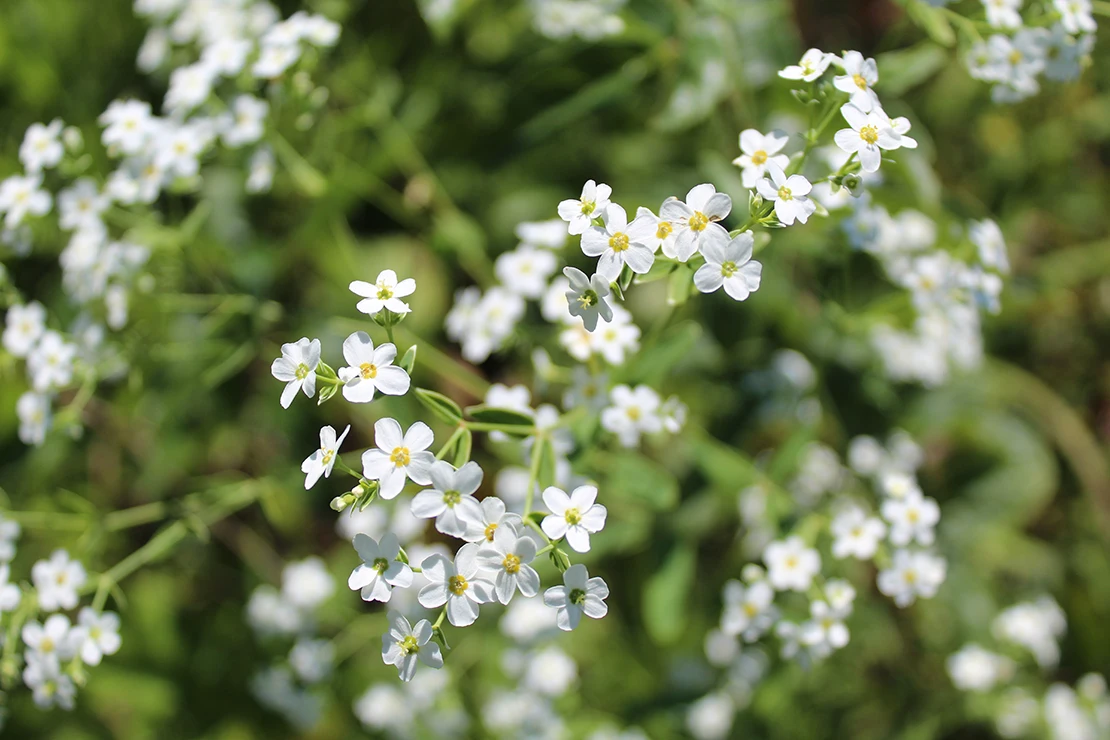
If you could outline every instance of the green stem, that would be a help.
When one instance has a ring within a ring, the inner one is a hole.
[[[354,470],[343,461],[342,457],[337,455],[335,465],[337,467],[343,472],[347,473],[362,482],[363,478],[362,474]]]
[[[534,495],[534,490],[538,481],[539,470],[543,455],[542,447],[546,436],[542,433],[538,433],[532,446],[532,458],[530,462],[529,475],[526,491],[526,498],[524,508],[524,512],[528,515],[532,510]]]
[[[439,629],[447,615],[446,607],[444,607],[433,625],[433,629]]]
[[[467,427],[459,426],[442,446],[436,454],[436,460],[442,460],[452,448],[460,437],[465,433]]]
[[[541,433],[533,426],[527,426],[507,424],[500,424],[462,420],[459,422],[472,431],[487,432],[504,432],[509,434],[531,436]]]

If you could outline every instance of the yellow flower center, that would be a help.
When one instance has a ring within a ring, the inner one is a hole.
[[[629,245],[629,237],[624,232],[619,232],[610,237],[609,242],[609,247],[615,252],[622,252],[628,249]]]
[[[39,645],[39,650],[44,653],[48,653],[53,651],[55,649],[55,645],[52,639],[44,636]]]
[[[581,213],[588,216],[593,213],[596,207],[596,201],[581,201]]]
[[[376,286],[378,290],[377,295],[378,300],[390,300],[393,296],[393,290],[391,287],[379,284]]]
[[[639,420],[642,414],[641,410],[636,406],[632,406],[627,409],[626,413],[629,419],[633,421]]]
[[[485,529],[485,539],[490,542],[493,542],[495,532],[498,526],[498,523],[490,523]]]
[[[571,507],[566,510],[564,516],[567,524],[573,526],[578,525],[581,521],[581,514],[577,508]]]
[[[598,302],[598,295],[592,290],[587,290],[577,299],[582,309],[587,309],[594,305]]]
[[[402,640],[397,643],[404,653],[406,655],[410,655],[419,652],[419,646],[416,639],[413,635],[407,635]]]
[[[455,596],[461,596],[466,592],[469,587],[468,581],[464,576],[458,575],[453,575],[448,580],[448,588]]]
[[[310,370],[306,363],[301,363],[296,366],[295,372],[295,377],[299,380],[304,380],[308,375]]]
[[[731,261],[727,261],[721,264],[721,273],[723,277],[728,278],[732,277],[737,272],[738,268],[735,262]]]
[[[869,144],[875,144],[879,137],[878,129],[872,125],[866,125],[860,128],[859,134],[862,140]]]
[[[709,222],[709,218],[704,213],[697,211],[689,218],[688,223],[689,227],[692,231],[699,232],[703,231],[707,226]]]
[[[321,448],[322,454],[322,462],[325,466],[329,464],[332,460],[334,456],[334,450],[323,448]]]
[[[753,604],[749,602],[743,605],[743,611],[749,618],[753,618],[758,615],[759,611],[758,607]]]
[[[854,74],[852,79],[855,84],[859,89],[864,90],[868,89],[868,83],[862,75],[858,74]]]
[[[784,185],[778,189],[778,195],[780,200],[788,201],[793,200],[792,190]]]
[[[504,569],[507,573],[514,574],[518,573],[520,571],[521,563],[520,559],[516,554],[508,553],[503,560],[502,565]]]
[[[797,567],[799,563],[798,558],[792,555],[785,560],[785,566],[790,569],[793,569]]]
[[[1019,50],[1015,49],[1010,52],[1008,56],[1009,62],[1013,65],[1019,64],[1023,58],[1022,54]]]
[[[904,579],[907,584],[913,584],[916,582],[917,578],[916,572],[911,570],[907,570],[904,575]]]
[[[389,459],[398,467],[403,467],[409,465],[411,458],[409,449],[405,447],[396,447],[392,452]]]
[[[665,239],[673,232],[674,228],[672,224],[668,221],[660,221],[657,227],[656,238],[661,240]]]
[[[907,512],[907,518],[910,523],[917,523],[920,517],[920,513],[916,510],[912,509]]]
[[[751,160],[754,165],[761,165],[765,163],[768,158],[766,151],[761,149],[757,151],[751,155]]]
[[[367,380],[375,378],[378,372],[377,367],[371,363],[362,363],[360,366],[360,374],[362,378]]]

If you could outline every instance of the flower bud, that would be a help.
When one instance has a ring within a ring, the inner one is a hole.
[[[761,195],[755,190],[749,191],[749,215],[753,217],[758,217],[764,205],[764,201]]]
[[[750,584],[762,580],[766,574],[762,567],[753,563],[749,563],[742,568],[741,577],[743,581]]]
[[[854,197],[859,197],[864,191],[862,178],[857,174],[849,174],[844,176],[841,182],[842,187],[847,188],[850,194]]]
[[[349,506],[351,502],[348,498],[349,494],[334,497],[330,503],[330,508],[337,512],[342,512]]]

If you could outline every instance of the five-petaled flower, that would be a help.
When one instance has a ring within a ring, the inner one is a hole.
[[[435,441],[431,429],[422,422],[415,422],[404,434],[399,423],[391,418],[382,418],[375,423],[375,443],[378,448],[366,450],[362,455],[363,475],[370,480],[378,480],[380,487],[380,496],[384,499],[392,499],[400,493],[407,478],[420,485],[431,484],[430,469],[436,457],[426,449]]]
[[[555,541],[565,536],[570,547],[580,553],[588,552],[590,548],[589,534],[601,531],[604,527],[607,514],[606,507],[595,503],[598,492],[596,486],[584,485],[575,489],[569,497],[563,490],[553,486],[546,489],[543,493],[544,503],[552,513],[543,519],[541,526],[546,535]]]
[[[398,667],[400,679],[407,682],[413,678],[418,660],[425,665],[435,669],[443,667],[443,658],[439,644],[433,641],[434,629],[428,620],[420,620],[414,626],[399,612],[392,610],[388,612],[389,631],[382,636],[382,655],[384,664]]]
[[[544,592],[544,604],[557,610],[556,623],[559,628],[565,631],[571,631],[578,625],[583,614],[594,619],[599,619],[607,615],[608,607],[603,600],[609,596],[609,588],[601,577],[590,578],[586,567],[580,563],[569,567],[563,574],[563,585],[549,588]]]
[[[321,354],[321,345],[319,339],[302,338],[296,342],[283,344],[281,348],[282,356],[274,360],[271,367],[271,372],[274,377],[286,384],[281,396],[281,406],[288,409],[298,391],[302,390],[307,397],[311,398],[315,395],[316,385],[316,369],[320,362]]]
[[[416,289],[415,279],[409,278],[399,281],[394,270],[387,269],[380,272],[374,284],[363,281],[352,281],[349,286],[350,291],[363,298],[356,306],[357,310],[368,315],[375,315],[384,309],[396,314],[405,314],[411,311],[411,307],[400,299],[411,295]]]
[[[389,395],[404,395],[410,387],[409,374],[402,368],[392,364],[397,354],[396,346],[391,343],[384,343],[375,348],[373,342],[367,333],[359,331],[348,336],[343,343],[343,357],[349,365],[338,370],[338,376],[343,383],[342,394],[347,400],[356,403],[367,403],[372,400],[376,391]]]

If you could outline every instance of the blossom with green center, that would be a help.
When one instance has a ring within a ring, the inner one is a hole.
[[[423,575],[429,582],[418,594],[418,602],[426,608],[433,609],[446,605],[448,619],[453,626],[462,627],[470,625],[478,618],[479,604],[491,602],[494,598],[494,585],[481,572],[478,560],[479,545],[470,543],[460,548],[453,562],[439,552],[429,556],[421,564]]]
[[[301,467],[301,471],[306,474],[305,489],[307,490],[313,487],[321,476],[328,478],[335,464],[338,451],[350,429],[349,424],[337,439],[335,429],[329,425],[320,429],[320,447],[304,460]]]
[[[645,274],[654,262],[654,251],[633,236],[640,230],[633,231],[629,224],[625,210],[617,204],[611,204],[604,215],[604,227],[592,226],[583,233],[581,245],[584,253],[588,256],[600,258],[597,267],[597,273],[610,281],[616,280],[625,264],[636,274]]]
[[[595,503],[598,491],[595,486],[586,485],[576,488],[569,497],[564,490],[552,486],[543,491],[543,502],[552,513],[543,519],[541,526],[546,535],[555,541],[566,537],[569,547],[578,552],[588,552],[590,548],[589,534],[601,531],[604,527],[607,514],[606,507]]]
[[[816,210],[816,204],[807,197],[812,189],[810,182],[802,175],[786,175],[782,169],[772,163],[767,168],[770,179],[759,180],[756,184],[758,193],[766,200],[774,202],[775,215],[784,226],[792,225],[796,220],[804,224]]]
[[[397,559],[400,552],[400,546],[397,536],[391,533],[385,533],[378,542],[364,533],[357,533],[351,542],[363,562],[353,570],[348,580],[349,589],[360,591],[361,598],[365,601],[389,602],[394,587],[405,588],[412,584],[413,576],[411,567]]]
[[[483,479],[483,472],[476,462],[470,461],[457,470],[451,464],[441,460],[434,463],[430,469],[432,488],[422,491],[415,496],[411,505],[412,514],[419,518],[435,518],[437,531],[455,537],[464,537],[470,524],[481,521],[482,517],[481,507],[473,495],[479,488]]]
[[[443,657],[439,645],[432,640],[434,630],[428,620],[420,620],[414,626],[399,612],[392,610],[388,613],[389,630],[382,638],[382,655],[384,664],[397,666],[402,682],[413,679],[418,661],[432,668],[439,669],[443,664]]]
[[[556,623],[559,628],[566,631],[573,630],[580,622],[582,615],[598,620],[607,614],[607,606],[603,600],[609,596],[609,590],[603,579],[598,577],[590,578],[586,567],[581,564],[574,564],[563,573],[563,585],[550,588],[544,593],[544,603],[557,610]]]
[[[558,206],[558,214],[562,220],[568,222],[567,230],[570,235],[580,235],[586,232],[592,225],[594,218],[603,217],[610,205],[611,188],[605,184],[598,184],[593,180],[589,180],[584,184],[579,199],[570,199],[560,202]]]
[[[281,406],[288,409],[298,391],[303,391],[306,396],[311,398],[315,395],[316,383],[316,369],[321,359],[321,347],[319,339],[302,338],[296,342],[283,344],[281,348],[282,356],[272,361],[271,374],[277,379],[286,383],[281,396]]]
[[[694,283],[700,292],[705,293],[715,292],[723,286],[727,294],[735,300],[742,301],[759,288],[761,280],[762,264],[751,259],[754,246],[754,238],[751,231],[746,231],[731,239],[726,235],[713,234],[703,240],[701,251],[707,262],[695,272]]]
[[[350,291],[363,298],[356,307],[360,312],[370,315],[375,315],[384,309],[396,314],[405,314],[411,312],[411,307],[401,299],[414,293],[416,286],[415,280],[411,278],[398,281],[396,273],[392,270],[382,270],[373,284],[362,281],[352,281],[349,286]]]
[[[608,322],[612,320],[613,312],[606,299],[610,296],[610,281],[599,273],[589,278],[581,271],[573,267],[566,267],[563,271],[569,282],[569,289],[565,294],[570,314],[581,318],[587,331],[595,331],[599,317]]]

